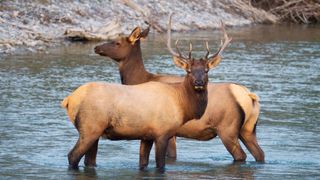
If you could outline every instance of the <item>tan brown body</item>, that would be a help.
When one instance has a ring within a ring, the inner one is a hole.
[[[165,152],[167,147],[168,140],[176,134],[176,130],[183,124],[189,120],[195,118],[200,118],[204,113],[207,102],[207,91],[197,92],[189,84],[187,80],[182,83],[168,84],[157,82],[151,82],[133,86],[129,86],[97,82],[88,83],[79,87],[70,95],[63,100],[62,107],[66,108],[68,116],[79,132],[79,139],[73,150],[71,150],[68,156],[70,166],[76,168],[83,155],[86,154],[85,165],[95,165],[95,158],[96,154],[91,152],[96,150],[98,141],[100,136],[113,140],[130,140],[139,139],[156,143],[156,160],[158,169],[164,167]],[[143,169],[147,164],[147,162],[141,165]]]
[[[62,106],[67,109],[67,113],[72,123],[76,125],[89,126],[95,126],[94,131],[98,132],[106,138],[114,140],[121,140],[144,139],[148,140],[165,135],[173,136],[177,128],[190,118],[183,108],[185,102],[180,99],[178,95],[177,88],[161,83],[153,82],[147,83],[137,86],[124,86],[99,82],[94,83],[89,83],[82,86],[75,90],[71,95],[64,99]]]
[[[177,132],[177,136],[201,140],[210,140],[218,135],[221,139],[227,149],[236,161],[242,161],[246,159],[246,155],[239,143],[239,137],[257,161],[264,161],[264,153],[258,144],[256,137],[256,126],[260,110],[260,105],[258,101],[258,96],[250,92],[246,87],[231,83],[208,83],[208,104],[204,116],[199,120],[194,120],[190,121],[181,127]],[[140,44],[140,38],[144,38],[148,35],[149,28],[140,33],[136,33],[137,27],[129,37],[123,37],[118,39],[113,42],[104,44],[96,47],[95,52],[100,55],[109,57],[118,62],[121,79],[123,84],[131,85],[143,83],[150,81],[169,82],[181,82],[184,78],[171,75],[159,75],[150,73],[145,70],[142,58]],[[168,150],[168,156],[176,158],[176,148],[175,137],[169,141]],[[127,39],[131,39],[138,34],[138,35],[132,43]],[[114,42],[121,44],[120,46],[115,46]],[[143,152],[141,152],[141,159],[143,156]]]
[[[195,139],[200,140],[209,140],[215,137],[219,131],[220,137],[222,134],[229,135],[233,134],[235,135],[240,133],[239,131],[235,133],[233,126],[238,126],[237,130],[238,129],[246,128],[252,131],[256,123],[256,120],[259,114],[259,104],[257,100],[252,98],[253,94],[251,94],[242,87],[238,85],[226,83],[219,84],[213,84],[208,86],[208,93],[210,97],[208,101],[208,105],[204,115],[200,120],[194,120],[190,121],[180,128],[177,132],[177,136]],[[218,99],[219,97],[219,101],[214,101],[214,99]],[[238,100],[234,99],[240,97]]]

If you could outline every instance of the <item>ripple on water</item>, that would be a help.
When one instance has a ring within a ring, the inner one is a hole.
[[[163,175],[155,172],[154,150],[151,152],[149,168],[145,171],[138,171],[139,141],[100,141],[97,161],[98,167],[94,169],[90,168],[84,168],[82,163],[79,171],[68,171],[67,166],[67,154],[77,141],[78,133],[68,119],[64,111],[60,106],[61,100],[79,85],[91,81],[120,82],[117,66],[108,59],[92,55],[93,44],[71,47],[73,52],[80,52],[68,54],[66,50],[54,50],[50,53],[45,55],[34,54],[19,56],[8,56],[0,61],[0,161],[1,166],[0,176],[18,179],[62,179],[77,178],[122,179],[161,178],[184,179],[281,179],[300,179],[320,177],[319,171],[320,163],[319,159],[320,137],[320,103],[319,99],[320,87],[319,65],[320,43],[314,41],[276,40],[270,41],[269,37],[260,37],[257,41],[249,35],[233,33],[234,41],[224,54],[223,60],[218,67],[211,71],[209,75],[211,82],[235,82],[246,86],[252,91],[259,95],[261,104],[261,112],[257,130],[258,140],[266,155],[266,163],[262,164],[256,162],[244,146],[242,145],[248,157],[246,163],[234,163],[232,158],[223,145],[219,138],[204,142],[178,138],[178,161],[167,161],[167,171]],[[170,56],[158,39],[150,39],[142,44],[146,68],[152,72],[184,75],[183,71],[174,68]],[[199,57],[203,54],[201,41],[208,36],[196,36],[194,55]],[[216,37],[209,42],[215,48]],[[188,49],[183,43],[181,48]],[[305,33],[306,29],[300,32]]]

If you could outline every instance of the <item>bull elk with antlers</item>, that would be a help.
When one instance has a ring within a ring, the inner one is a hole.
[[[180,128],[177,132],[177,136],[201,140],[210,140],[218,135],[228,151],[233,157],[234,161],[242,161],[246,159],[246,155],[241,147],[238,138],[242,141],[254,157],[256,161],[264,161],[264,153],[257,142],[256,133],[256,125],[260,110],[260,106],[258,100],[258,96],[250,92],[243,86],[231,83],[208,83],[208,104],[205,113],[201,119],[189,121]],[[171,82],[180,82],[184,79],[177,76],[152,74],[146,70],[143,63],[140,45],[140,39],[148,37],[149,28],[143,31],[137,26],[128,37],[121,37],[113,41],[95,47],[95,52],[103,56],[109,57],[118,63],[121,80],[123,84],[131,85],[143,83],[150,81]],[[167,45],[175,60],[181,53],[174,52],[171,47],[171,15],[168,30],[168,34]],[[169,141],[168,150],[169,157],[176,157],[176,150],[175,137]],[[227,35],[222,24],[222,30],[224,34],[225,42],[229,43],[230,40]],[[227,44],[225,43],[216,54],[220,54]],[[209,56],[209,49],[207,41],[206,46],[207,53],[205,57]],[[141,158],[143,158],[145,152],[141,152]],[[179,65],[179,60],[174,62]]]
[[[179,83],[170,84],[157,82],[150,82],[139,85],[128,86],[99,82],[88,83],[79,87],[70,95],[63,100],[62,107],[66,108],[68,116],[79,132],[79,138],[73,149],[68,153],[69,166],[76,169],[81,158],[85,155],[85,165],[95,165],[96,152],[99,138],[102,136],[112,140],[129,140],[140,139],[142,143],[140,151],[144,152],[140,162],[140,168],[144,168],[147,164],[151,147],[154,141],[156,149],[156,167],[162,170],[165,165],[165,156],[168,140],[176,134],[176,130],[189,120],[201,118],[207,106],[207,95],[208,71],[216,65],[220,60],[220,56],[215,56],[208,59],[198,60],[184,58],[180,56],[174,58],[178,66],[188,72],[183,81]]]

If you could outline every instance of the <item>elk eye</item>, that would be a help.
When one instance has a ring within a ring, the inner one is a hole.
[[[191,69],[187,69],[187,73],[191,73]]]
[[[120,42],[116,42],[116,45],[119,46],[121,45]]]

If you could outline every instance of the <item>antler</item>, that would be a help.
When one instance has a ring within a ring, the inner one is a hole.
[[[179,54],[174,51],[171,47],[171,21],[173,13],[171,13],[169,17],[169,20],[167,30],[167,47],[170,53],[174,56],[181,56],[181,54],[179,50]],[[176,42],[176,46],[177,48],[178,39]]]
[[[190,40],[189,45],[189,59],[191,59],[192,51],[192,44]]]
[[[180,58],[181,56],[182,58],[182,55],[178,46],[179,39],[177,39],[175,43],[175,46],[178,52]]]
[[[232,38],[229,38],[225,30],[225,26],[223,22],[221,20],[221,27],[220,27],[224,34],[224,43],[221,39],[221,44],[219,50],[213,55],[209,57],[210,58],[220,55],[223,51],[228,45],[231,42]],[[206,47],[207,51],[206,58],[208,59],[208,56],[210,52],[209,51],[208,42],[206,42]]]
[[[178,47],[179,38],[176,42],[175,45],[178,52],[178,53],[173,50],[171,46],[171,21],[173,13],[171,13],[169,17],[168,27],[167,32],[167,47],[170,53],[174,56],[175,56],[179,57],[185,61],[187,60],[185,59],[189,59],[184,57],[183,56],[180,51]],[[190,44],[189,57],[191,57],[192,45],[190,41]]]
[[[207,52],[205,58],[208,59],[208,55],[210,54],[208,43],[208,41],[205,41],[206,48]]]

